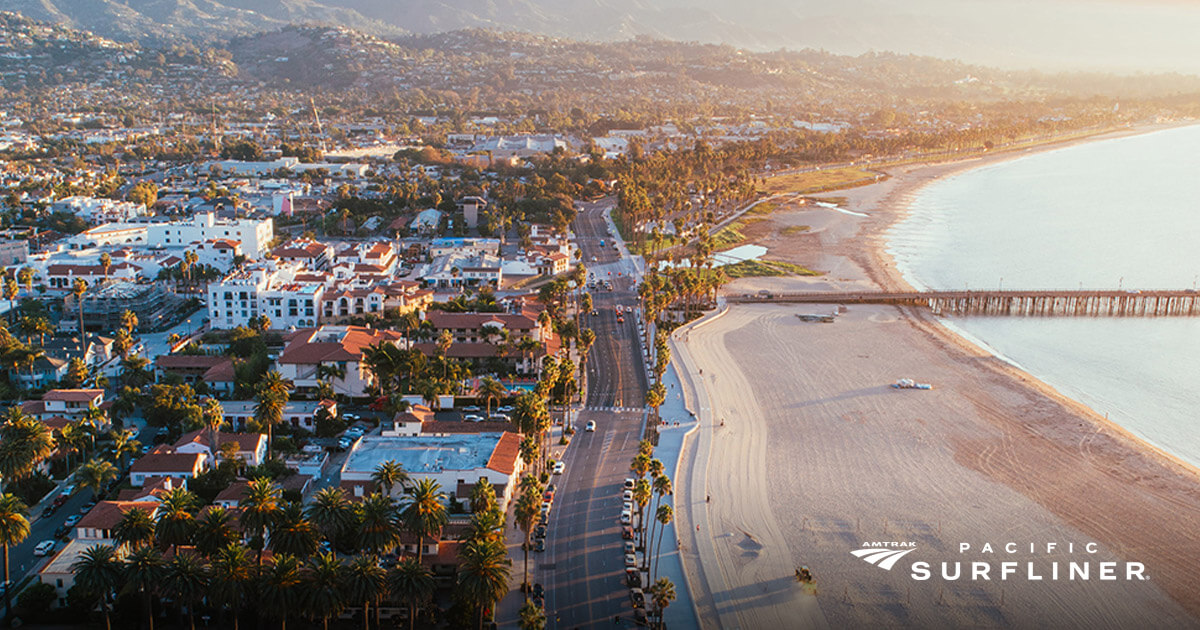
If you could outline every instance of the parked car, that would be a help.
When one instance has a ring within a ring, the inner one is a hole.
[[[354,426],[348,429],[344,433],[344,437],[350,437],[351,439],[355,439],[363,436],[365,432],[361,427]]]
[[[503,413],[498,413],[490,415],[487,419],[490,421],[501,422],[510,422],[512,418],[508,415]]]
[[[534,538],[545,538],[547,534],[547,528],[544,524],[539,526],[534,529]]]
[[[472,405],[471,406],[463,407],[462,410],[468,412],[477,412],[481,410],[480,406]]]
[[[535,541],[534,548],[535,552],[545,552],[545,538],[540,538]]]
[[[624,553],[636,553],[636,546],[635,542],[631,541],[624,541]]]
[[[621,512],[620,519],[621,524],[627,525],[631,524],[632,520],[632,516],[631,511],[627,510]]]
[[[471,414],[464,416],[464,420],[468,422],[481,422],[485,419],[481,416],[476,414]]]
[[[56,508],[60,507],[66,503],[69,499],[68,495],[62,494],[56,496],[52,503]]]
[[[538,598],[544,598],[545,594],[545,590],[542,584],[538,583],[534,583],[532,589],[532,593],[533,597]]]
[[[70,528],[64,525],[59,527],[55,530],[53,535],[55,539],[61,539],[67,537],[70,531]]]
[[[565,473],[565,463],[560,461],[555,463],[552,472],[556,475],[560,475]]]
[[[624,489],[631,490],[635,487],[636,483],[635,479],[631,478],[626,478],[624,481]]]
[[[80,507],[80,514],[87,514],[90,510],[96,506],[96,501],[89,501],[85,503]]]
[[[351,446],[353,442],[350,438],[343,437],[339,439],[337,446],[341,450],[346,450]]]
[[[625,569],[626,578],[626,584],[632,588],[639,588],[642,584],[642,580],[641,575],[638,569],[633,567]]]
[[[630,595],[631,602],[634,608],[644,608],[645,604],[645,598],[644,593],[640,587],[631,588]]]
[[[595,432],[597,426],[595,420],[589,420],[585,426],[585,431],[590,432]]]
[[[632,501],[624,501],[622,505],[623,512],[624,511],[632,512],[634,507]]]
[[[52,504],[45,507],[41,513],[41,518],[47,518],[53,515],[56,510],[56,506]]]
[[[509,413],[514,411],[514,407],[510,405],[505,405],[496,408],[498,412]]]
[[[637,565],[637,561],[636,554],[628,553],[624,555],[624,562],[626,567],[634,567]]]
[[[634,532],[631,526],[622,527],[622,538],[625,540],[633,540],[634,536]]]
[[[634,608],[634,621],[637,626],[648,626],[648,620],[646,615],[643,609],[639,608]]]
[[[548,490],[543,494],[543,500],[546,501],[553,502],[555,497],[554,491]]]
[[[75,525],[82,519],[82,515],[74,515],[68,516],[64,523],[64,526],[71,527]]]
[[[36,545],[34,549],[34,555],[40,557],[49,555],[54,549],[56,545],[56,540],[44,540]]]
[[[623,501],[633,501],[633,494],[632,490],[624,490],[622,496]]]

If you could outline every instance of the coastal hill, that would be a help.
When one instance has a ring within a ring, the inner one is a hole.
[[[207,40],[276,29],[283,25],[316,23],[353,28],[374,35],[425,34],[472,28],[523,32],[592,41],[618,41],[637,37],[728,44],[758,51],[808,48],[853,55],[874,51],[920,54],[1006,68],[1039,68],[1044,70],[1173,71],[1200,75],[1200,41],[1192,35],[1200,30],[1200,10],[1190,3],[1155,2],[1155,11],[1131,11],[1132,2],[1081,3],[1067,0],[971,2],[952,0],[912,0],[902,3],[879,0],[841,0],[836,3],[812,0],[758,0],[749,3],[724,0],[351,0],[0,0],[0,10],[16,11],[33,18],[88,30],[115,39],[144,41],[185,38]]]

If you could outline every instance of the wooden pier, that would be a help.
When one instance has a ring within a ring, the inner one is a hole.
[[[848,292],[758,293],[727,297],[727,302],[738,303],[864,304],[884,304],[922,306],[930,308],[935,314],[954,315],[1070,316],[1157,317],[1166,316],[1200,316],[1200,293],[1193,289],[1180,290],[987,290],[888,292],[880,291]]]

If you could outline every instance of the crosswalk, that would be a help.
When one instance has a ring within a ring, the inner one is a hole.
[[[646,411],[646,407],[632,407],[602,406],[590,406],[583,409],[586,411],[611,412],[617,413],[622,412],[638,412],[638,413]]]

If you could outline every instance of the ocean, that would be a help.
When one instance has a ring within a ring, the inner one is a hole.
[[[889,251],[906,279],[915,286],[934,289],[1053,288],[1189,289],[1200,283],[1200,126],[1188,126],[1134,136],[1097,141],[1029,155],[963,172],[928,184],[917,193],[908,216],[889,233]],[[1154,445],[1200,467],[1200,318],[949,317],[949,326]]]

